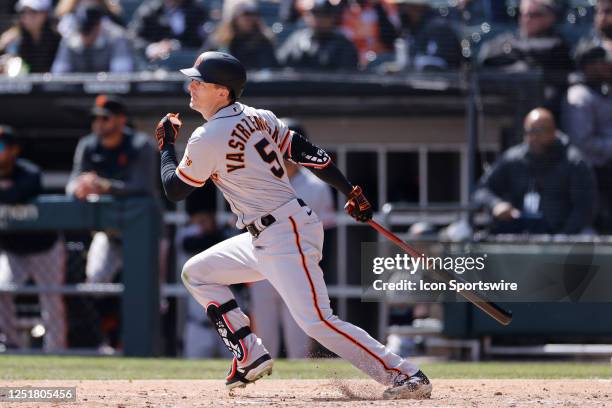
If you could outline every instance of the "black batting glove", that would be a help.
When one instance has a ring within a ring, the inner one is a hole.
[[[164,117],[160,120],[157,126],[156,131],[156,137],[158,145],[160,152],[166,144],[174,144],[178,136],[178,131],[182,126],[182,122],[179,118],[179,114],[169,113]]]
[[[353,218],[358,221],[362,222],[366,222],[372,219],[373,215],[372,207],[367,199],[363,194],[362,189],[358,186],[354,186],[349,195],[348,200],[344,207],[345,211]]]

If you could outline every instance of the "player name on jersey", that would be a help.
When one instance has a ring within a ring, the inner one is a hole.
[[[237,123],[230,134],[231,137],[228,142],[228,146],[235,151],[233,151],[226,154],[226,167],[228,173],[245,168],[245,160],[244,155],[245,145],[255,131],[265,131],[270,135],[274,142],[278,144],[279,138],[279,128],[272,129],[266,121],[258,116],[254,115],[252,116],[246,116]],[[286,137],[289,131],[287,131]]]

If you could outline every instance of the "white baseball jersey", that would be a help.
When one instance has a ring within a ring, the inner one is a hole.
[[[295,192],[289,181],[282,157],[290,146],[292,131],[270,111],[252,108],[237,102],[220,110],[205,124],[194,131],[188,141],[185,153],[176,171],[178,177],[184,182],[195,187],[202,187],[209,177],[224,195],[237,219],[236,225],[240,230],[257,218],[269,213],[297,197]]]

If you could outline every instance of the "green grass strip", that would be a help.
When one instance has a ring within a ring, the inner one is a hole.
[[[0,380],[34,380],[57,379],[75,380],[184,379],[223,379],[229,366],[230,360],[213,360],[151,359],[111,357],[68,357],[46,356],[13,356],[5,355],[0,357]],[[537,363],[491,362],[474,363],[464,362],[434,362],[419,365],[430,378],[437,379],[593,379],[612,379],[612,364],[573,363]],[[322,359],[297,361],[277,360],[272,378],[283,379],[318,379],[339,378],[346,379],[367,377],[349,364],[339,359]]]

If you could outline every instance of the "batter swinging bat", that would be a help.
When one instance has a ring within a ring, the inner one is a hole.
[[[511,323],[512,319],[512,312],[504,309],[495,303],[487,299],[481,294],[475,291],[467,290],[462,290],[458,292],[470,302],[494,319],[501,324],[505,326]],[[394,234],[373,220],[369,220],[368,224],[383,235],[400,248],[411,256],[419,258],[421,254]],[[443,270],[436,270],[437,274],[448,283],[452,279],[465,283],[463,279],[458,276],[452,275],[447,271]]]

